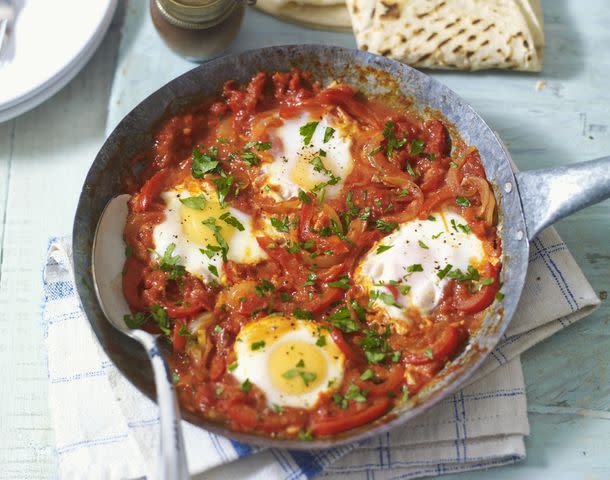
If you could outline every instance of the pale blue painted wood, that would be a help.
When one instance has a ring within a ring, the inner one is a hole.
[[[110,100],[110,83],[115,70],[138,69],[141,78],[158,78],[159,86],[192,67],[189,63],[163,62],[171,54],[152,33],[143,28],[145,1],[133,0],[128,5],[126,41],[151,46],[135,59],[117,61],[119,17],[115,19],[111,32],[84,71],[60,94],[28,114],[0,126],[0,237],[2,244],[0,290],[0,363],[11,366],[0,373],[0,433],[0,478],[48,478],[54,475],[53,440],[46,398],[46,367],[42,347],[43,333],[39,323],[40,267],[49,234],[68,234],[80,184],[90,162],[103,140],[106,106],[112,100],[118,116],[150,93],[150,87],[134,81],[126,91]],[[549,167],[610,154],[610,3],[605,0],[544,0],[547,42],[545,70],[540,75],[505,72],[462,73],[431,72],[436,77],[467,99],[502,136],[520,169]],[[518,465],[448,477],[459,479],[497,478],[502,479],[610,479],[610,336],[608,332],[610,305],[606,300],[596,313],[526,352],[523,358],[532,431],[527,441],[527,459]],[[604,297],[610,289],[610,203],[606,202],[582,211],[559,223],[558,230],[595,289]],[[325,33],[286,24],[252,10],[232,50],[287,43],[326,43],[352,47],[356,44],[349,34]],[[546,82],[546,88],[535,90],[538,79]]]

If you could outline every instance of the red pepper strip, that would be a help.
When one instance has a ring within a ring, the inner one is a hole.
[[[143,212],[147,210],[152,202],[152,200],[160,194],[163,188],[166,177],[168,172],[164,168],[156,173],[149,179],[145,183],[137,195],[137,201],[134,206],[134,210],[137,212]]]
[[[453,305],[456,309],[466,313],[475,313],[481,311],[487,307],[492,303],[499,288],[498,277],[498,268],[487,263],[482,276],[484,278],[492,278],[494,282],[489,285],[482,285],[479,291],[471,294],[466,283],[457,282],[455,289]]]
[[[420,365],[436,361],[447,359],[450,355],[454,353],[458,346],[459,338],[456,327],[451,325],[446,328],[435,342],[430,346],[431,355],[427,355],[422,352],[407,352],[404,356],[407,363],[415,365]]]
[[[312,422],[312,428],[314,436],[322,436],[331,435],[355,428],[373,421],[383,415],[391,407],[391,400],[386,397],[376,397],[373,401],[371,405],[363,410],[339,417],[333,417],[321,419],[314,419]]]

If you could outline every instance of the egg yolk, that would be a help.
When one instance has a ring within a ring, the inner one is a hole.
[[[299,154],[293,169],[290,175],[290,180],[304,190],[309,191],[313,190],[316,185],[328,181],[327,175],[315,171],[313,166],[310,162],[316,155],[307,155]],[[338,174],[326,163],[330,162],[323,162],[324,167],[328,168],[334,175]]]
[[[293,395],[305,393],[316,389],[327,375],[327,366],[324,356],[318,347],[306,342],[297,341],[279,344],[270,354],[268,364],[270,378],[275,388],[283,393]]]
[[[180,208],[180,220],[183,231],[189,241],[197,244],[219,246],[214,234],[213,229],[202,223],[210,218],[216,219],[216,224],[220,229],[220,233],[225,240],[229,241],[234,234],[236,229],[219,219],[222,214],[229,211],[222,207],[215,196],[206,195],[206,201],[203,209],[195,209],[182,204]]]

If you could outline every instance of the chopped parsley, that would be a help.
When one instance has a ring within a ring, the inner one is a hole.
[[[469,207],[471,206],[471,202],[468,199],[468,198],[462,196],[458,196],[457,198],[456,196],[456,204],[461,207]]]
[[[313,317],[312,312],[299,308],[295,308],[293,311],[293,315],[298,319],[302,319],[311,320]]]
[[[390,335],[390,327],[386,325],[386,328],[383,332],[379,333],[373,328],[363,330],[365,335],[359,342],[363,349],[368,362],[372,364],[380,363],[388,357],[393,358],[394,353],[388,344],[387,340]]]
[[[311,197],[306,193],[302,190],[299,190],[298,197],[303,203],[308,204],[311,202]]]
[[[202,193],[201,195],[184,198],[179,199],[182,204],[189,208],[199,210],[203,210],[204,206],[207,201],[206,197]]]
[[[227,367],[229,371],[233,371],[237,369],[238,365],[238,363],[239,362],[235,361],[230,364],[229,363],[228,367]]]
[[[139,328],[145,324],[150,318],[143,312],[138,312],[130,315],[124,315],[123,319],[128,328],[135,329]]]
[[[241,222],[229,212],[226,212],[219,216],[220,219],[229,225],[233,226],[234,227],[238,230],[244,232],[245,228]]]
[[[300,440],[308,441],[312,441],[313,439],[313,431],[310,429],[306,431],[302,430],[300,430],[298,435]]]
[[[381,219],[378,219],[376,223],[376,228],[382,232],[385,233],[389,233],[396,229],[398,226],[398,224],[394,222],[387,222]]]
[[[386,153],[388,158],[392,157],[394,151],[399,149],[403,147],[407,141],[406,132],[403,132],[403,138],[400,140],[398,140],[394,132],[395,125],[393,121],[388,121],[385,125],[382,133],[387,142],[387,148]]]
[[[431,347],[429,347],[424,350],[424,354],[427,358],[432,359],[434,358],[434,355]]]
[[[192,149],[192,160],[191,173],[194,178],[203,178],[206,173],[218,173],[219,168],[218,148],[214,146],[213,147],[209,147],[205,153],[201,151],[202,146],[199,146]]]
[[[327,143],[333,136],[335,132],[335,129],[331,127],[326,127],[325,129],[323,143]]]
[[[369,380],[375,377],[375,375],[372,369],[368,369],[359,376],[360,380],[364,381]]]
[[[263,281],[259,284],[255,286],[255,290],[258,297],[261,298],[265,297],[266,293],[275,291],[275,287],[274,284],[267,280],[261,280]]]
[[[240,389],[241,391],[245,393],[249,393],[252,387],[252,384],[249,379],[247,379],[241,384]]]
[[[501,301],[504,299],[504,295],[503,293],[498,291],[495,296],[496,300]]]
[[[378,255],[392,248],[394,246],[390,245],[381,245],[377,248],[376,253]]]
[[[355,319],[352,316],[350,309],[344,305],[335,310],[328,318],[328,321],[334,326],[343,332],[350,333],[358,331],[360,327],[360,323]]]
[[[421,264],[413,264],[407,267],[407,271],[408,273],[419,272],[423,272],[423,268]]]
[[[366,402],[366,395],[369,393],[365,390],[361,390],[356,384],[352,383],[348,388],[344,396],[345,399],[354,401],[362,403],[362,402]]]
[[[222,236],[220,229],[216,224],[216,220],[213,216],[208,218],[201,223],[211,229],[214,236],[219,246],[220,251],[223,261],[227,262],[227,255],[229,248],[228,244]],[[207,250],[206,253],[207,256]]]
[[[411,155],[415,156],[421,154],[424,150],[425,146],[425,142],[421,140],[417,139],[413,139],[411,143]]]
[[[211,264],[209,264],[208,267],[209,272],[214,275],[214,276],[219,277],[219,273],[217,268],[215,265]]]
[[[288,216],[287,216],[282,219],[276,217],[272,217],[271,219],[271,223],[273,227],[277,229],[278,231],[286,233],[289,231],[291,222]]]
[[[303,137],[303,141],[305,145],[309,145],[317,127],[319,122],[315,121],[313,122],[309,122],[304,125],[300,127],[299,132],[302,137]]]
[[[214,333],[217,334],[221,333],[222,331],[222,327],[220,325],[216,325],[213,330]]]
[[[450,264],[447,264],[443,269],[438,272],[437,273],[437,277],[442,280],[451,270],[454,267]]]
[[[309,274],[305,283],[305,286],[314,286],[317,279],[317,274],[316,274],[312,272],[312,273]]]
[[[328,286],[331,287],[344,289],[346,290],[350,288],[350,284],[349,283],[350,281],[349,276],[345,275],[341,275],[338,280],[333,282],[328,283]]]
[[[425,249],[429,249],[429,248],[423,241],[419,240],[418,239],[418,244],[421,248]]]
[[[169,273],[169,279],[174,280],[179,279],[184,276],[186,271],[185,267],[179,264],[181,257],[179,256],[173,256],[173,252],[176,247],[176,243],[170,243],[162,256],[153,250],[153,253],[159,258],[158,269]]]
[[[325,335],[321,335],[317,340],[316,342],[316,346],[321,347],[325,347],[323,346],[327,345],[326,337]]]
[[[282,377],[288,380],[299,377],[304,381],[305,386],[309,386],[309,384],[317,379],[317,374],[314,372],[310,372],[303,370],[304,364],[301,359],[296,368],[289,369],[282,374]]]
[[[459,168],[458,164],[456,162],[452,161],[450,161],[449,164],[450,167],[453,168]]]
[[[261,341],[253,342],[251,345],[251,350],[255,351],[265,347],[266,343],[264,340],[259,340]]]
[[[227,176],[222,170],[220,178],[211,179],[217,186],[217,191],[219,202],[224,207],[224,202],[234,182],[234,176]]]

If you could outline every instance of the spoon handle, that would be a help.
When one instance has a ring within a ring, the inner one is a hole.
[[[157,343],[157,337],[142,331],[131,331],[144,346],[152,365],[155,381],[160,420],[160,472],[159,479],[164,480],[184,480],[189,479],[188,469],[180,420],[180,414],[176,392],[169,368],[159,350]]]

